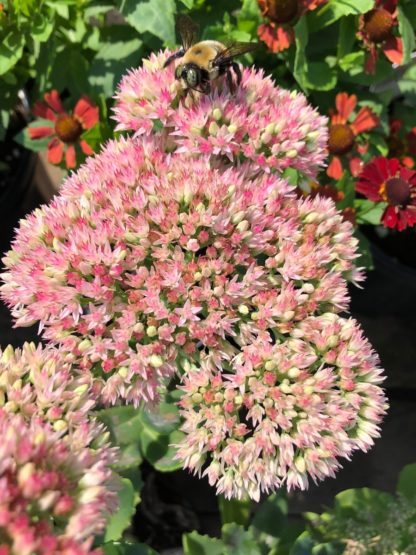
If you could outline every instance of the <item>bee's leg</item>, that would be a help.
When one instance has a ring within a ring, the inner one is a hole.
[[[227,83],[230,91],[233,94],[235,91],[235,85],[233,80],[233,76],[231,70],[231,68],[229,67],[226,72]]]
[[[238,86],[241,84],[242,76],[241,70],[239,65],[237,62],[233,62],[232,64],[232,68],[234,71],[236,75],[236,81]]]
[[[163,68],[165,68],[169,65],[176,59],[183,57],[184,53],[185,55],[185,51],[182,47],[179,51],[171,55],[165,62],[163,66]]]

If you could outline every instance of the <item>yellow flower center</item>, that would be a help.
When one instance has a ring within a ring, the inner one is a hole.
[[[81,123],[75,117],[65,114],[58,117],[55,123],[55,131],[59,139],[65,143],[73,143],[77,141],[83,130]]]
[[[373,43],[381,43],[389,37],[394,24],[394,20],[392,14],[383,8],[377,8],[371,10],[364,15],[364,32]]]
[[[354,145],[355,137],[353,132],[349,125],[345,124],[335,124],[330,127],[329,132],[328,149],[332,154],[341,155],[346,153],[350,151]]]
[[[286,23],[290,21],[298,14],[299,0],[266,0],[265,4],[266,6],[265,15],[272,21],[279,24]]]
[[[395,177],[389,179],[380,186],[379,192],[383,199],[391,205],[394,206],[405,206],[409,203],[411,196],[411,188],[409,183],[403,179]]]

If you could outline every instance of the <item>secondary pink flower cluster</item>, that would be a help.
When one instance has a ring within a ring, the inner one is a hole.
[[[175,150],[185,155],[199,156],[207,153],[213,160],[235,165],[238,161],[247,160],[253,170],[273,170],[281,173],[288,168],[292,168],[311,178],[315,177],[326,156],[327,130],[327,120],[309,105],[304,95],[296,92],[290,92],[275,85],[272,79],[253,67],[242,69],[242,82],[234,93],[230,93],[224,80],[222,88],[205,95],[190,93],[183,99],[174,75],[175,64],[162,68],[170,52],[164,51],[143,61],[143,66],[130,72],[123,78],[116,96],[115,117],[118,123],[116,130],[133,130],[138,135],[150,135],[154,133],[165,136],[164,148],[168,151]]]
[[[377,367],[378,359],[355,321],[332,313],[326,313],[319,316],[311,316],[298,323],[288,333],[272,338],[272,333],[265,331],[251,344],[243,347],[221,371],[206,357],[202,359],[200,367],[192,367],[188,371],[182,388],[185,393],[180,403],[185,421],[183,427],[186,436],[178,448],[177,458],[184,462],[184,466],[200,474],[205,464],[203,474],[208,476],[209,482],[228,498],[234,497],[241,498],[246,494],[258,501],[262,492],[269,492],[286,483],[288,489],[297,488],[306,489],[310,477],[315,482],[334,475],[342,457],[349,459],[355,449],[368,450],[379,433],[379,425],[386,408],[386,400],[383,391],[378,385],[384,378]]]
[[[94,535],[102,531],[109,514],[116,509],[116,496],[112,485],[110,465],[115,461],[116,451],[108,446],[103,427],[92,419],[88,420],[88,413],[94,405],[91,395],[91,380],[87,374],[79,375],[63,359],[63,353],[53,348],[25,344],[22,349],[14,349],[9,345],[0,355],[0,552],[12,555],[39,554],[85,555],[99,553],[90,549]]]
[[[88,374],[76,374],[70,364],[64,361],[64,354],[53,348],[43,348],[32,343],[25,343],[22,349],[14,350],[10,344],[0,355],[0,405],[8,412],[13,414],[20,413],[28,420],[35,416],[51,424],[55,431],[66,432],[76,436],[76,429],[86,421],[89,412],[95,405],[91,390],[92,380]]]
[[[103,528],[109,496],[108,483],[110,471],[100,452],[90,449],[87,443],[74,450],[46,423],[35,417],[29,422],[20,414],[9,414],[2,407],[0,414],[0,553],[10,555],[100,555],[102,550],[92,550],[93,534],[100,532]]]
[[[12,308],[18,324],[30,324],[38,320],[45,326],[45,338],[60,344],[62,353],[72,354],[83,369],[93,372],[95,390],[102,402],[113,403],[122,398],[135,404],[155,399],[161,379],[172,375],[184,359],[198,357],[198,348],[208,349],[219,362],[235,350],[232,344],[249,345],[261,331],[273,328],[276,333],[287,332],[299,321],[316,312],[345,309],[347,305],[346,279],[361,279],[355,268],[356,244],[350,223],[344,223],[331,201],[319,199],[297,201],[288,184],[269,173],[249,181],[242,172],[231,168],[222,172],[212,169],[207,160],[185,159],[180,155],[167,158],[157,152],[157,143],[142,139],[111,142],[102,153],[65,182],[59,198],[26,218],[19,229],[11,252],[3,259],[8,270],[3,276],[2,294]]]

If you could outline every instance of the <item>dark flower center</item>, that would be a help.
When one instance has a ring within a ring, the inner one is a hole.
[[[355,138],[352,130],[349,125],[345,124],[335,124],[330,127],[329,131],[328,150],[333,154],[341,155],[346,153],[350,151],[354,145]]]
[[[382,8],[377,8],[371,10],[364,15],[364,32],[373,43],[381,43],[389,37],[394,24],[394,19],[391,13]]]
[[[396,206],[406,206],[409,202],[411,198],[411,187],[408,181],[401,178],[394,177],[387,180],[384,185],[384,190],[381,195],[386,198],[387,202],[391,205]]]
[[[290,21],[298,14],[298,8],[299,0],[266,0],[265,4],[266,6],[265,15],[272,21],[279,24],[286,23]]]
[[[74,117],[66,114],[58,117],[55,124],[55,131],[59,139],[65,143],[75,143],[82,133],[83,129],[81,123]]]

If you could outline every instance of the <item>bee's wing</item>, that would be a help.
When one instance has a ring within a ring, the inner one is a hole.
[[[254,50],[258,47],[258,43],[252,43],[236,42],[229,45],[222,51],[217,54],[212,63],[213,66],[218,66],[225,63],[226,64],[230,62],[233,58],[237,56]]]
[[[189,16],[180,14],[176,18],[176,28],[177,32],[180,37],[182,45],[185,51],[191,47],[198,40],[199,32],[199,25],[194,22]]]

